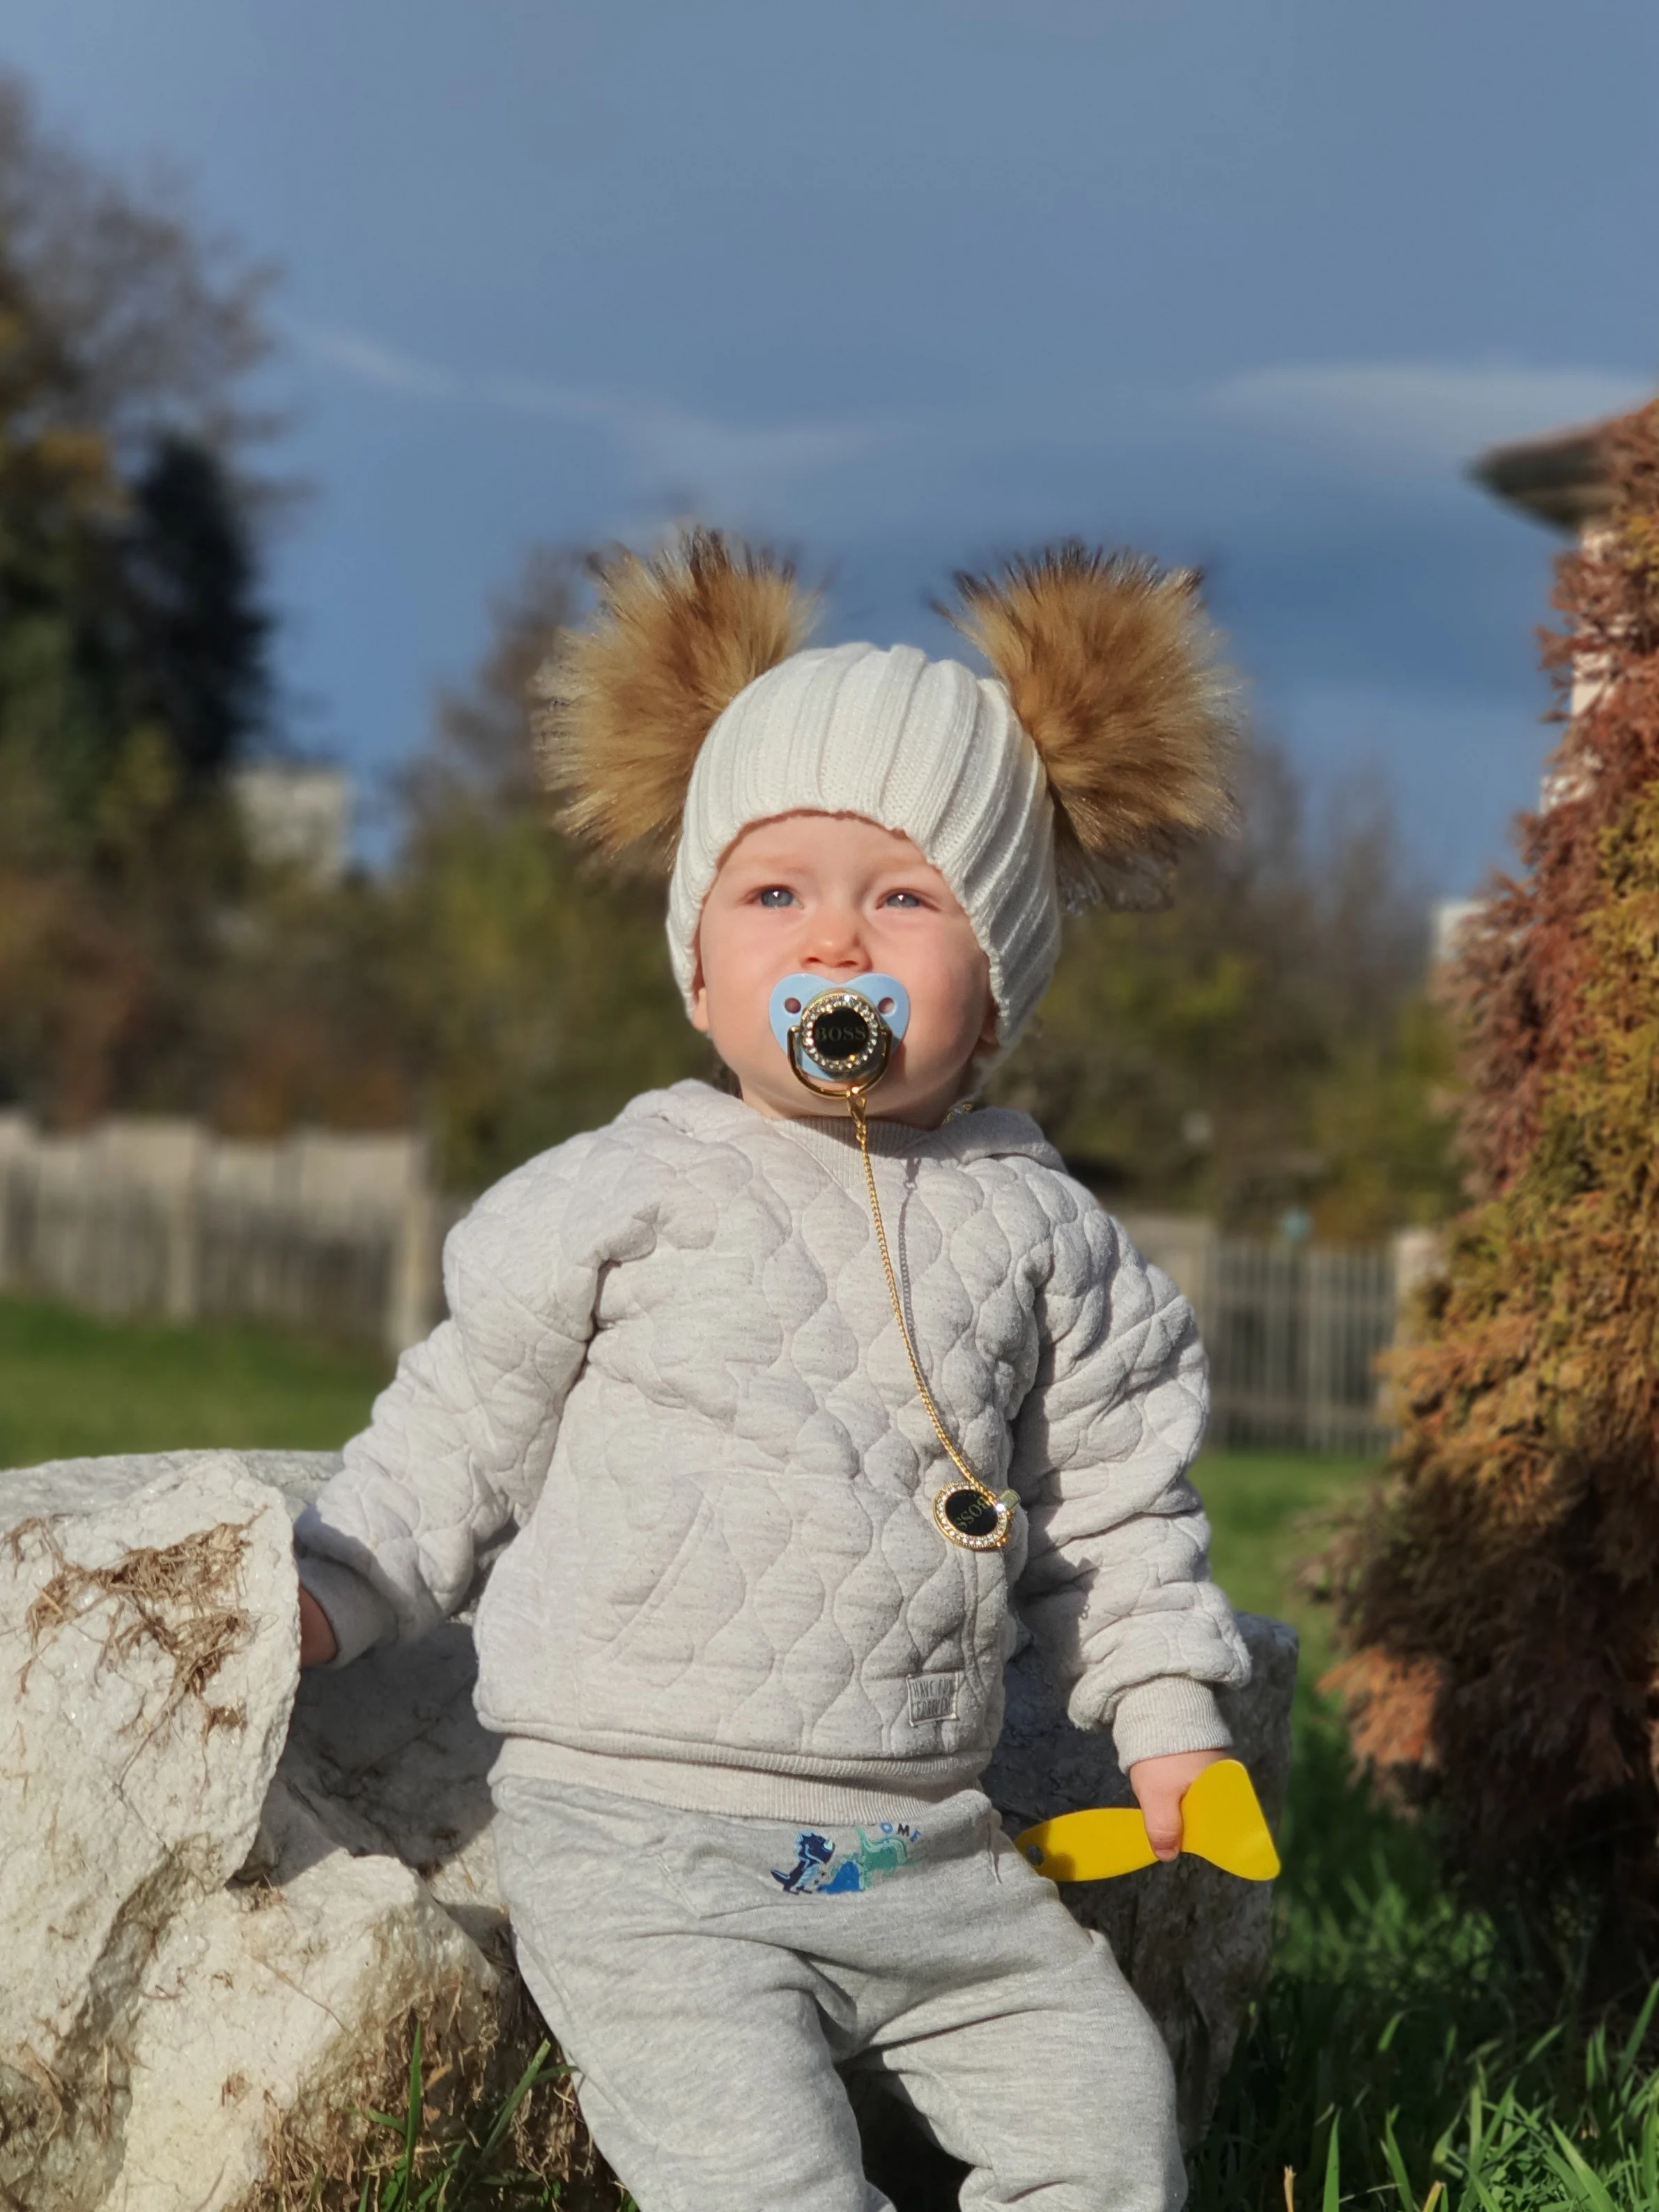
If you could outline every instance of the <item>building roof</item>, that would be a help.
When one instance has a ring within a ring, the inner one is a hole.
[[[1468,476],[1501,499],[1549,525],[1573,532],[1606,512],[1611,500],[1600,445],[1608,421],[1573,426],[1536,438],[1492,447],[1469,464]]]

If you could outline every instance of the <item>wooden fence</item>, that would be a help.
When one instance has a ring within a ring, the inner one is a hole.
[[[0,1289],[34,1293],[103,1313],[187,1319],[207,1316],[273,1320],[397,1351],[424,1336],[441,1311],[438,1260],[442,1232],[457,1212],[429,1189],[422,1147],[415,1137],[307,1132],[269,1143],[221,1139],[189,1120],[111,1120],[79,1136],[46,1136],[15,1113],[0,1115]]]

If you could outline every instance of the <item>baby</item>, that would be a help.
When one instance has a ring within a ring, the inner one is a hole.
[[[1224,696],[1188,578],[1069,549],[994,580],[964,579],[963,621],[996,676],[904,647],[802,650],[806,610],[788,572],[700,532],[651,562],[623,556],[603,573],[599,612],[549,678],[544,755],[573,829],[606,851],[672,854],[668,942],[691,1022],[711,1036],[738,1095],[685,1081],[523,1165],[483,1196],[445,1245],[448,1319],[410,1352],[298,1534],[304,1660],[343,1666],[376,1644],[416,1637],[464,1601],[480,1550],[515,1523],[478,1606],[479,1715],[505,1741],[492,1774],[500,1872],[524,1978],[574,2069],[592,2134],[645,2212],[878,2212],[838,2065],[875,2072],[970,2171],[964,2207],[1172,2212],[1185,2197],[1167,2056],[1106,1947],[1012,1847],[978,1783],[1001,1727],[1004,1668],[1024,1620],[1082,1729],[1110,1729],[1160,1857],[1179,1850],[1182,1792],[1229,1741],[1212,1689],[1246,1679],[1244,1649],[1206,1565],[1207,1528],[1187,1475],[1206,1418],[1205,1365],[1189,1309],[1017,1112],[954,1112],[1028,1022],[1054,966],[1062,902],[1221,819]],[[908,1023],[862,1115],[803,1086],[768,1017],[781,978],[841,986],[874,974],[903,986]]]

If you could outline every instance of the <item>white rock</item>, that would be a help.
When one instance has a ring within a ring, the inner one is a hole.
[[[126,2073],[124,2041],[143,1972],[171,1922],[222,1888],[247,1853],[284,1739],[299,1668],[290,1526],[279,1498],[226,1454],[200,1455],[192,1469],[164,1473],[106,1510],[46,1520],[8,1510],[0,1489],[0,1671],[9,1709],[0,1733],[0,1954],[6,1969],[0,1988],[0,2181],[40,2212],[59,2203],[81,2212],[113,2167]]]
[[[472,1643],[465,1626],[305,1684],[297,1705],[297,1596],[289,1522],[339,1463],[336,1455],[180,1453],[60,1462],[0,1475],[0,1661],[25,1672],[0,1805],[0,2193],[38,2212],[230,2212],[288,2179],[350,2156],[349,2108],[400,2101],[401,2046],[414,2018],[455,2092],[477,2081],[508,1987],[467,1927],[507,1957],[488,1832],[490,1743],[471,1713]],[[167,1644],[191,1635],[234,1647],[180,1693]],[[156,1575],[162,1559],[162,1598],[126,1595]]]
[[[319,1494],[325,1483],[343,1463],[339,1453],[288,1451],[210,1452],[198,1449],[161,1454],[113,1455],[64,1459],[0,1472],[0,1531],[28,1515],[98,1512],[117,1504],[164,1474],[191,1472],[233,1458],[247,1475],[280,1492],[291,1519]]]
[[[372,1651],[346,1669],[310,1671],[301,1682],[279,1775],[312,1807],[333,1836],[354,1850],[387,1853],[419,1869],[432,1893],[463,1929],[504,1964],[510,1955],[490,1834],[493,1808],[486,1778],[500,1743],[478,1723],[471,1698],[477,1664],[470,1626],[459,1620],[443,1624],[417,1643]]]
[[[173,1922],[147,1973],[131,2045],[131,2090],[120,2170],[100,2212],[230,2212],[273,2181],[273,2167],[299,2168],[302,2195],[313,2166],[329,2160],[342,2121],[354,2106],[381,2104],[396,2089],[386,2058],[397,2069],[402,2031],[411,2012],[422,2021],[434,2066],[458,2044],[477,2049],[492,2039],[499,1978],[410,1870],[388,1856],[356,1857],[333,1848],[295,1800],[265,1828],[282,1845],[268,1878],[229,1887]]]

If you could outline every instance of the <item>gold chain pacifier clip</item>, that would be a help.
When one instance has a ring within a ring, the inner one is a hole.
[[[1009,1541],[1018,1498],[1012,1489],[996,1494],[976,1475],[951,1437],[926,1381],[907,1322],[881,1212],[868,1137],[867,1095],[886,1073],[894,1044],[904,1034],[909,1003],[902,984],[892,976],[872,974],[854,978],[850,984],[825,987],[821,979],[804,973],[784,978],[774,989],[768,1018],[798,1079],[816,1096],[845,1101],[858,1139],[877,1241],[895,1318],[918,1393],[941,1447],[962,1479],[935,1493],[932,1515],[940,1533],[952,1544],[974,1551],[1000,1551]]]
[[[932,1514],[941,1534],[953,1544],[975,1551],[1000,1550],[1009,1542],[1018,1495],[1011,1490],[996,1494],[975,1474],[948,1431],[925,1378],[906,1319],[884,1228],[870,1152],[866,1099],[862,1087],[845,1094],[861,1155],[878,1245],[896,1323],[919,1395],[940,1445],[963,1480],[934,1493]]]

